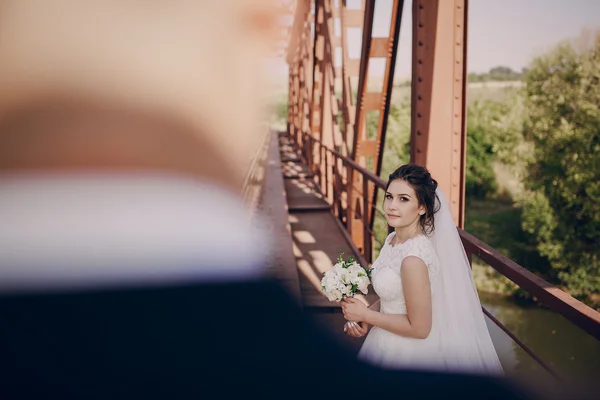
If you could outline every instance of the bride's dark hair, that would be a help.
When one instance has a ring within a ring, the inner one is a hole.
[[[438,184],[436,180],[432,178],[428,170],[421,166],[414,164],[407,164],[396,169],[393,173],[389,175],[389,179],[386,186],[386,192],[392,181],[398,180],[402,180],[406,182],[412,187],[416,194],[419,205],[424,206],[426,210],[424,214],[420,216],[419,222],[424,233],[430,235],[435,230],[434,215],[440,208],[440,202],[436,192]]]

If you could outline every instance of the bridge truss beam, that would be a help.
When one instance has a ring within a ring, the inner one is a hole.
[[[393,81],[404,0],[393,0],[387,37],[372,37],[376,0],[362,0],[360,9],[350,9],[346,0],[298,0],[287,56],[290,73],[288,130],[310,161],[313,173],[354,242],[362,252],[370,252],[372,245],[364,239],[372,233],[376,213],[377,193],[373,184],[363,182],[362,174],[345,173],[345,169],[316,146],[306,149],[306,135],[350,158],[363,168],[377,175],[381,173],[388,118],[392,97]],[[438,181],[441,188],[449,197],[457,227],[464,225],[464,179],[466,135],[465,116],[467,13],[467,0],[413,0],[413,40],[411,96],[411,161],[427,167]],[[349,29],[363,29],[360,59],[350,58]],[[385,62],[383,79],[374,79],[369,73],[377,59]],[[329,198],[334,189],[322,187],[326,183],[347,188],[339,199]],[[376,130],[369,129],[369,121],[376,121]]]

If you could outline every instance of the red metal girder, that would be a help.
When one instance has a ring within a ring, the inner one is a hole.
[[[464,226],[464,180],[466,133],[465,127],[466,113],[466,74],[467,0],[415,0],[413,4],[413,65],[412,90],[411,161],[428,168],[450,200],[453,215],[457,226]]]

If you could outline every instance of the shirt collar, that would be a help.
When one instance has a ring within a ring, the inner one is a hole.
[[[262,276],[269,251],[264,231],[252,225],[249,213],[238,198],[219,187],[205,182],[173,176],[148,174],[23,174],[0,176],[0,287],[0,291],[60,290],[127,285],[143,285],[214,281],[238,281]]]

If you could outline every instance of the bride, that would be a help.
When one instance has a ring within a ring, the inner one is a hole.
[[[480,374],[502,375],[503,371],[486,326],[478,295],[471,274],[471,270],[447,201],[428,171],[421,166],[411,164],[400,167],[389,176],[383,207],[388,224],[396,229],[386,239],[379,256],[372,266],[372,284],[380,299],[380,311],[370,310],[360,300],[349,298],[341,303],[346,322],[343,330],[352,337],[360,337],[368,334],[359,352],[360,358],[385,368],[419,368]]]

